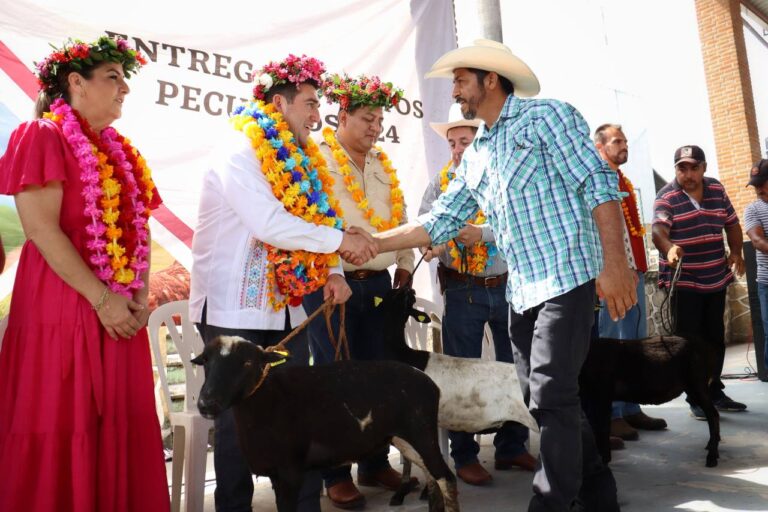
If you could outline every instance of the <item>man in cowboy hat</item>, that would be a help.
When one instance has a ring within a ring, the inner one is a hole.
[[[745,404],[733,400],[724,393],[725,386],[720,377],[725,357],[725,330],[723,317],[725,309],[727,288],[734,280],[734,272],[743,275],[745,266],[742,254],[743,237],[738,217],[722,184],[714,178],[704,176],[707,166],[704,151],[697,145],[686,145],[677,149],[674,154],[675,178],[659,191],[654,204],[653,241],[659,252],[659,286],[670,290],[674,270],[684,257],[681,272],[672,292],[675,311],[675,333],[696,334],[717,353],[717,368],[709,387],[711,399],[719,411],[740,412],[748,408]],[[706,416],[699,405],[689,401],[691,414],[696,419],[705,420]],[[730,254],[726,255],[722,232],[725,231]]]
[[[378,235],[380,252],[408,246],[438,245],[452,239],[480,207],[486,214],[509,270],[506,298],[510,304],[510,331],[518,374],[532,412],[542,429],[540,461],[534,479],[530,511],[570,510],[572,506],[600,511],[618,511],[614,478],[597,453],[592,433],[580,409],[577,378],[589,347],[595,291],[604,298],[613,318],[620,318],[637,301],[635,287],[637,276],[629,268],[624,250],[617,178],[596,152],[585,121],[572,106],[553,100],[527,100],[520,97],[537,95],[540,86],[533,72],[503,44],[480,39],[474,45],[449,52],[435,62],[427,77],[453,77],[453,98],[460,104],[464,117],[484,120],[471,146],[465,152],[457,175],[429,212],[403,227]]]
[[[477,358],[481,357],[486,322],[492,330],[496,361],[514,362],[509,334],[508,307],[505,298],[507,266],[498,253],[491,228],[486,222],[480,225],[467,223],[452,242],[433,248],[426,249],[425,259],[439,257],[438,276],[445,303],[442,324],[444,352],[450,356]],[[452,158],[429,184],[423,197],[419,213],[424,214],[430,210],[433,203],[454,177],[465,149],[471,144],[480,123],[478,119],[464,120],[459,104],[451,107],[448,123],[430,123],[431,127],[449,143]],[[516,466],[529,471],[534,471],[536,462],[523,445],[528,437],[528,428],[509,421],[494,436],[496,470],[504,470]],[[472,485],[485,485],[493,479],[491,475],[478,461],[479,446],[472,433],[451,431],[449,435],[457,475],[465,482]],[[471,222],[483,222],[484,213],[478,212]]]

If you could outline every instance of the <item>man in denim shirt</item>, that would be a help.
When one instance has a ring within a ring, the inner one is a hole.
[[[595,291],[604,298],[613,318],[621,318],[636,301],[636,275],[629,268],[624,250],[617,178],[596,152],[583,117],[571,106],[558,101],[520,99],[539,93],[538,81],[529,68],[504,45],[481,39],[472,46],[451,51],[436,61],[427,77],[453,77],[453,97],[461,106],[464,117],[484,120],[471,146],[466,150],[456,176],[428,213],[419,217],[417,222],[377,235],[380,251],[440,244],[454,238],[478,208],[483,209],[509,270],[506,298],[511,305],[510,331],[518,374],[526,397],[542,431],[540,460],[535,474],[529,511],[619,510],[613,476],[597,454],[592,433],[581,411],[578,393],[578,376],[589,347]]]

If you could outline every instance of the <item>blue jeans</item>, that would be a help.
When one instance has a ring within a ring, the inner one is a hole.
[[[383,298],[392,287],[391,278],[387,272],[364,280],[346,280],[352,291],[352,295],[346,303],[345,324],[351,359],[356,360],[372,360],[379,359],[382,352],[384,327],[383,310],[375,307],[375,297]],[[324,316],[320,314],[307,328],[310,349],[313,357],[313,364],[328,364],[334,362],[335,354],[329,338]],[[372,474],[389,467],[388,455],[389,447],[358,463],[358,473]],[[351,466],[347,465],[321,471],[327,488],[342,481],[351,479]],[[324,303],[322,289],[304,297],[303,306],[308,316],[316,310]],[[337,307],[333,314],[331,323],[336,337],[339,331],[339,315]]]
[[[226,410],[214,420],[214,463],[216,478],[216,487],[214,495],[216,512],[250,512],[254,488],[251,473],[239,445],[233,412],[231,408]],[[201,323],[196,324],[206,345],[219,335],[239,336],[263,347],[277,345],[291,330],[287,314],[285,328],[281,331],[234,329],[218,327],[206,324],[206,310],[204,306]],[[320,512],[321,481],[319,472],[311,471],[306,473],[299,497],[298,512]],[[273,371],[279,371],[284,367],[310,365],[307,339],[303,330],[285,345],[292,357]]]
[[[601,301],[601,305],[598,322],[599,336],[603,338],[624,339],[639,339],[647,337],[647,320],[644,282],[644,273],[638,271],[638,280],[637,291],[638,303],[626,313],[625,317],[617,321],[612,320],[604,301]],[[614,400],[612,404],[612,419],[619,418],[636,414],[642,412],[639,404]]]
[[[768,368],[768,284],[758,282],[758,294],[760,305],[761,316],[764,334],[764,363],[766,368]]]
[[[489,288],[455,280],[446,276],[444,297],[443,334],[444,352],[448,355],[469,358],[481,358],[485,324],[488,323],[492,332],[497,361],[513,363],[514,359],[509,334],[509,307],[506,301],[504,285]],[[494,438],[495,453],[496,459],[510,459],[527,451],[524,444],[528,437],[528,428],[518,423],[507,422],[499,429]],[[451,447],[451,454],[457,469],[478,462],[479,446],[472,433],[450,431],[449,435]]]

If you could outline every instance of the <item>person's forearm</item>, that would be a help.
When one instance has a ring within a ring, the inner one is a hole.
[[[374,237],[377,241],[379,253],[401,250],[401,249],[412,248],[431,245],[431,240],[425,228],[417,222],[411,222],[407,224],[394,229],[375,234]]]
[[[608,201],[597,206],[593,211],[593,216],[598,229],[603,251],[604,262],[605,266],[614,265],[621,265],[628,266],[623,239],[624,221],[621,215],[618,201]]]
[[[652,240],[660,255],[665,258],[674,244],[669,237],[669,230],[666,226],[659,224],[654,224],[652,227]]]
[[[742,254],[743,240],[742,231],[739,223],[738,223],[725,227],[727,241],[731,254],[738,255],[740,258]]]
[[[60,278],[88,300],[93,305],[97,304],[105,286],[94,274],[75,249],[69,238],[56,225],[44,230],[29,234],[29,238],[39,251],[47,263]]]

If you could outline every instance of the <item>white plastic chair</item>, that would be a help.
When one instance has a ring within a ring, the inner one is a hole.
[[[405,333],[406,341],[411,348],[419,350],[430,350],[436,352],[442,353],[442,309],[433,302],[417,296],[414,307],[419,310],[423,311],[430,317],[431,321],[429,324],[418,323],[415,319],[409,317],[405,327]],[[447,460],[450,452],[448,430],[441,428],[439,430],[439,443],[443,457]],[[433,345],[429,347],[430,335],[430,331],[432,334],[431,340]]]
[[[151,344],[166,406],[169,412],[170,423],[173,429],[173,451],[172,474],[171,512],[180,512],[182,477],[183,470],[185,486],[185,512],[202,512],[204,508],[204,494],[209,430],[213,427],[213,421],[202,417],[197,408],[197,400],[204,381],[204,368],[189,363],[191,359],[203,351],[203,342],[188,314],[188,300],[167,303],[156,309],[149,318],[148,326]],[[163,324],[167,327],[168,332],[176,347],[181,358],[185,372],[186,389],[183,410],[179,412],[172,412],[171,396],[167,380],[165,365],[161,353],[159,336]],[[180,331],[174,320],[175,315],[181,318]]]

